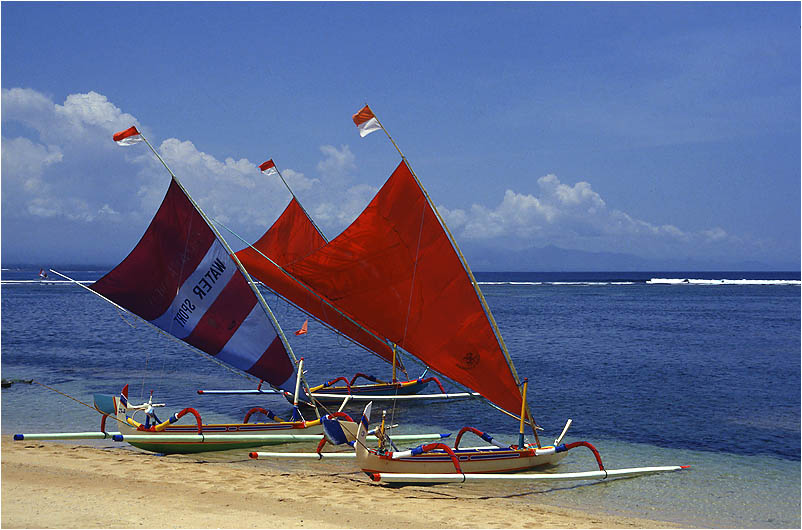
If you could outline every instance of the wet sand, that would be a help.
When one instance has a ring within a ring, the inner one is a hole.
[[[374,484],[363,473],[352,471],[347,463],[336,466],[311,462],[292,467],[273,461],[251,461],[246,458],[232,462],[231,452],[223,456],[160,456],[121,447],[104,448],[81,444],[16,441],[4,435],[0,444],[2,505],[0,520],[1,528],[672,528],[670,523],[581,512],[540,504],[531,498],[523,499],[489,487],[482,490],[456,485],[391,487]]]

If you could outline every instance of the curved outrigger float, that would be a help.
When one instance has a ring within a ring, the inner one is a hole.
[[[367,399],[385,396],[391,397],[404,396],[416,396],[432,381],[439,387],[441,394],[446,394],[445,390],[437,377],[421,377],[404,381],[395,380],[391,382],[380,380],[374,376],[362,373],[357,373],[349,380],[344,377],[336,378],[314,387],[310,387],[309,391],[316,401],[325,404],[340,404],[347,396],[352,400],[356,398]],[[312,405],[303,395],[298,402],[307,405]],[[284,396],[291,402],[294,398],[292,393],[284,392]],[[369,383],[356,384],[359,378],[369,381]],[[417,396],[426,399],[429,395]],[[337,385],[338,381],[343,384]]]
[[[357,464],[361,470],[371,476],[386,473],[508,473],[522,471],[544,466],[554,466],[565,456],[566,446],[538,447],[526,444],[522,447],[504,445],[494,440],[490,435],[472,427],[465,427],[460,430],[452,446],[439,442],[424,444],[410,450],[399,451],[393,449],[392,440],[386,436],[380,436],[378,449],[370,449],[367,444],[367,434],[372,404],[367,404],[358,428],[355,446]],[[476,435],[493,446],[473,447],[459,447],[463,436],[468,433]]]
[[[422,444],[410,449],[399,451],[392,439],[387,435],[383,418],[380,428],[368,430],[372,403],[368,403],[360,420],[355,440],[351,441],[345,432],[338,427],[330,416],[323,419],[325,439],[318,444],[317,452],[300,453],[250,452],[250,458],[303,459],[354,459],[358,467],[374,482],[401,484],[433,484],[504,480],[509,481],[558,481],[603,480],[686,470],[691,466],[662,466],[616,469],[606,469],[599,453],[593,445],[585,441],[561,443],[571,424],[570,418],[552,446],[539,446],[535,444],[505,445],[495,440],[492,436],[473,427],[463,427],[456,436],[452,447],[440,441]],[[593,455],[598,466],[598,471],[562,473],[547,472],[524,473],[531,470],[551,471],[573,448],[586,447]],[[492,446],[459,447],[465,434],[474,434]],[[336,445],[347,443],[355,448],[353,453],[321,452],[326,442]],[[378,447],[374,449],[368,447],[368,435],[378,438]],[[404,437],[392,437],[399,441]]]

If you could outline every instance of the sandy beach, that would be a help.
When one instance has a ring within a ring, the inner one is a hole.
[[[290,471],[272,462],[242,460],[235,462],[206,460],[201,456],[161,456],[120,448],[102,448],[85,445],[44,442],[15,442],[8,436],[2,436],[2,528],[470,528],[670,528],[669,523],[586,513],[538,504],[536,500],[502,494],[498,496],[453,485],[394,488],[373,484],[362,473],[309,465]]]

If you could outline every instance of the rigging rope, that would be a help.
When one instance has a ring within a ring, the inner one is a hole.
[[[125,318],[124,313],[122,309],[118,307],[116,307],[118,314],[122,320],[132,328],[136,329],[135,321],[132,322]]]
[[[415,288],[416,273],[420,255],[420,249],[422,237],[422,233],[425,217],[425,204],[423,204],[421,210],[419,232],[414,263],[409,296],[407,312],[405,317],[404,330],[402,336],[402,343],[405,343],[408,328]],[[397,399],[394,399],[391,414],[391,424],[394,423],[394,417],[396,408]],[[399,355],[401,355],[397,346],[395,356],[397,362],[400,362]],[[395,387],[395,396],[397,397],[399,394],[400,385]],[[409,376],[404,369],[405,375]]]
[[[95,407],[77,399],[61,391],[40,382],[35,380],[31,381],[43,387],[59,394],[97,412],[100,412]],[[112,418],[120,423],[125,423],[120,420],[114,416],[105,415]]]

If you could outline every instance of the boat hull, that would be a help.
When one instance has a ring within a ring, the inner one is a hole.
[[[323,439],[323,430],[318,420],[313,422],[290,422],[243,424],[210,424],[202,426],[202,435],[215,435],[213,440],[193,441],[179,440],[184,435],[198,435],[197,425],[177,426],[169,426],[162,431],[150,433],[159,437],[159,441],[149,442],[135,441],[128,441],[130,445],[146,451],[165,454],[186,454],[215,451],[256,448],[261,446],[282,444],[287,441],[279,439],[271,442],[267,437],[271,435],[296,434],[311,435],[320,435]],[[262,440],[234,440],[233,437],[243,435],[268,435]],[[126,434],[142,435],[146,436],[151,432],[129,429]],[[344,431],[352,433],[356,431],[356,425],[349,422],[342,422],[350,425],[349,429]],[[176,436],[176,441],[164,441],[164,437]],[[226,436],[232,436],[232,441],[222,440]]]
[[[246,423],[252,412],[259,411],[269,415],[269,411],[262,409],[254,409],[247,414],[243,423],[203,424],[199,413],[193,409],[188,408],[173,416],[166,422],[149,426],[141,424],[127,414],[133,410],[133,415],[144,410],[143,406],[131,407],[128,403],[126,386],[119,397],[102,394],[94,394],[94,403],[96,410],[105,416],[100,429],[105,431],[105,417],[115,415],[120,428],[120,439],[139,449],[164,454],[180,454],[253,448],[284,443],[294,435],[320,436],[319,440],[323,439],[324,430],[320,419],[309,421],[277,421],[266,423]],[[354,441],[358,426],[353,422],[341,420],[340,424],[347,441]],[[176,423],[181,417],[195,416],[195,422]],[[153,436],[153,441],[141,440]],[[137,440],[126,439],[132,436]]]
[[[375,396],[398,395],[414,395],[419,393],[428,385],[428,381],[424,382],[420,380],[414,380],[410,381],[393,383],[384,383],[360,385],[353,385],[349,388],[345,386],[335,386],[320,388],[311,392],[317,402],[329,405],[339,405],[348,395],[366,397]],[[291,404],[294,396],[290,393],[283,394]],[[299,404],[308,406],[310,405],[302,400]]]
[[[511,473],[556,465],[567,453],[536,454],[535,448],[522,450],[495,448],[469,448],[452,450],[458,459],[462,473]],[[439,474],[455,473],[455,466],[450,456],[445,451],[437,450],[426,453],[393,459],[379,454],[371,450],[357,451],[357,462],[361,470],[367,473]]]

